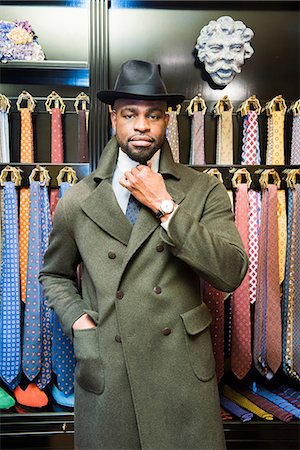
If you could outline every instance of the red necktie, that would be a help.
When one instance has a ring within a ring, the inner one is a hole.
[[[64,162],[63,149],[62,119],[62,116],[60,108],[51,108],[51,127],[52,131],[51,136],[51,163],[60,164]],[[50,202],[51,218],[53,219],[54,212],[59,198],[59,189],[52,188],[50,192]]]
[[[233,292],[232,309],[232,325],[231,348],[231,368],[236,377],[241,379],[247,374],[251,367],[252,358],[251,347],[251,329],[250,306],[250,297],[249,272],[248,270],[240,286]],[[249,252],[249,231],[248,226],[249,214],[248,191],[248,187],[246,183],[237,183],[235,218],[237,227],[241,236],[247,255]]]

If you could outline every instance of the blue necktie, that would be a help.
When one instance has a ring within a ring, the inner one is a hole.
[[[131,194],[129,198],[129,199],[126,211],[126,216],[131,223],[133,225],[134,225],[136,221],[141,208],[141,203]]]
[[[72,343],[68,336],[63,331],[57,316],[54,310],[51,310],[52,314],[52,369],[56,376],[58,389],[66,395],[71,394],[74,388],[74,376],[75,364],[76,362]],[[67,189],[71,188],[71,184],[67,182],[61,182],[59,196],[61,198]]]
[[[30,381],[36,378],[36,383],[41,390],[51,381],[51,350],[50,309],[47,304],[42,287],[38,280],[39,273],[42,267],[44,253],[48,245],[48,241],[51,228],[50,209],[47,187],[44,184],[37,181],[32,181],[30,187],[29,239],[26,302],[24,317],[23,369],[24,373]]]
[[[20,322],[20,294],[19,271],[19,253],[18,230],[18,214],[17,197],[14,183],[10,181],[4,183],[3,233],[2,252],[1,289],[0,322],[0,375],[3,380],[12,390],[18,385],[21,366],[21,357],[20,353],[21,349]]]
[[[247,422],[251,420],[253,417],[253,413],[250,412],[241,407],[223,395],[221,393],[220,398],[220,403],[223,408],[237,417],[243,422]]]

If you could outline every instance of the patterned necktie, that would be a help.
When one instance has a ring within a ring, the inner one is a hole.
[[[78,162],[81,163],[85,163],[89,161],[88,150],[88,142],[87,123],[89,112],[85,110],[78,110],[78,150],[79,148],[78,157]]]
[[[72,343],[68,336],[63,331],[57,316],[54,310],[51,310],[52,318],[51,322],[52,334],[52,370],[56,375],[57,385],[58,389],[68,396],[74,389],[74,376],[75,364],[76,362]],[[60,193],[59,197],[61,198],[66,190],[70,188],[71,184],[67,182],[62,182],[60,185]]]
[[[251,367],[252,358],[251,347],[251,332],[250,301],[249,272],[248,270],[240,286],[233,292],[232,299],[232,325],[231,348],[231,369],[238,379],[242,379],[247,374]],[[248,188],[246,183],[237,183],[235,218],[237,228],[241,236],[247,255],[249,252],[249,237],[248,220],[249,216],[248,193]]]
[[[50,211],[47,187],[38,181],[32,181],[30,187],[30,217],[29,240],[29,253],[27,277],[27,287],[24,326],[23,365],[23,370],[28,379],[31,381],[36,378],[36,382],[39,388],[42,389],[51,381],[51,354],[50,315],[50,310],[47,304],[42,287],[38,280],[38,276],[42,266],[44,253],[47,247],[51,225],[50,218]]]
[[[129,198],[129,199],[126,211],[126,216],[132,225],[134,225],[135,224],[141,208],[141,203],[131,194]]]
[[[204,135],[204,123],[205,111],[196,111],[192,113],[191,136],[191,143],[190,156],[189,165],[205,165]]]
[[[299,165],[300,163],[300,114],[296,115],[295,114],[293,118],[292,129],[292,134],[291,151],[290,164],[293,165]]]
[[[233,107],[228,97],[224,96],[217,104],[215,108],[215,113],[217,116],[217,136],[216,159],[216,164],[233,164],[233,123],[232,119]]]
[[[216,289],[211,285],[205,281],[204,286],[203,295],[203,299],[205,303],[208,307],[212,315],[212,321],[210,327],[210,331],[213,347],[213,351],[215,360],[216,368],[216,373],[217,381],[220,381],[224,373],[224,299],[225,293]]]
[[[13,390],[17,385],[21,366],[20,350],[21,352],[20,318],[19,252],[18,231],[18,206],[15,185],[11,180],[4,183],[4,194],[3,231],[1,283],[0,326],[0,375],[3,381]]]
[[[23,187],[20,191],[20,226],[19,230],[20,252],[20,270],[21,298],[24,303],[26,299],[26,288],[27,268],[28,250],[29,228],[29,211],[30,193],[28,187]],[[21,124],[20,158],[20,163],[33,163],[34,161],[33,132],[32,119],[32,113],[30,108],[20,108]]]
[[[9,140],[9,126],[8,117],[8,113],[9,112],[0,110],[0,163],[5,163],[5,164],[10,162]]]
[[[60,108],[51,108],[51,127],[52,131],[51,136],[51,162],[57,164],[62,164],[64,161],[63,140],[62,127],[62,116]],[[50,204],[51,218],[53,219],[55,209],[59,199],[59,189],[53,188],[50,191]]]
[[[241,164],[246,165],[252,165],[257,164],[259,165],[261,160],[260,155],[259,131],[258,120],[258,115],[256,111],[249,110],[247,116],[244,116],[243,127],[243,142],[242,149]]]
[[[266,165],[285,165],[284,144],[284,123],[285,119],[286,105],[284,100],[281,95],[279,95],[266,104],[266,109],[268,116],[268,136],[267,140]]]
[[[169,143],[173,157],[173,158],[175,162],[179,162],[180,161],[179,150],[179,141],[178,124],[177,120],[178,112],[176,111],[169,110],[168,113],[169,117],[169,121],[167,131],[167,139]]]
[[[259,242],[258,275],[257,292],[257,297],[255,305],[254,340],[254,362],[257,369],[260,373],[270,379],[277,371],[281,363],[281,315],[278,254],[278,225],[277,210],[278,206],[277,187],[268,183],[268,188],[263,190],[262,195],[262,201],[261,224]]]

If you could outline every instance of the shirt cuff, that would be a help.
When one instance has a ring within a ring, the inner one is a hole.
[[[170,215],[169,215],[168,219],[163,222],[160,223],[161,226],[163,227],[168,234],[168,229],[170,221],[171,220],[173,216],[175,211],[176,211],[176,207]]]

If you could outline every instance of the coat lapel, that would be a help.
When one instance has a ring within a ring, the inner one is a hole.
[[[111,182],[117,160],[118,146],[114,136],[106,146],[102,154],[98,167],[94,173],[93,178],[96,184],[90,195],[82,202],[81,207],[88,217],[96,223],[100,227],[114,238],[127,245],[132,231],[132,226],[124,215],[117,201],[113,191]]]

